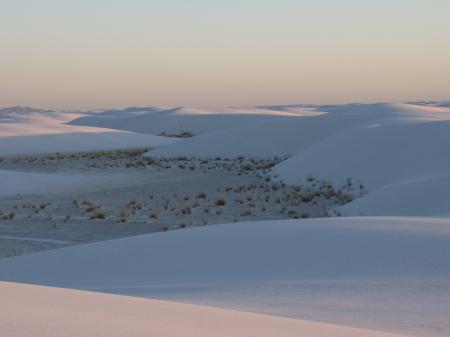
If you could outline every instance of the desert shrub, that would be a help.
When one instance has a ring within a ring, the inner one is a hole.
[[[6,214],[2,212],[4,211],[0,211],[0,219],[3,220],[8,220],[9,218],[9,214]]]
[[[249,163],[247,163],[241,166],[241,170],[246,171],[251,171],[253,168],[251,164]]]
[[[200,192],[197,194],[197,198],[200,199],[205,199],[206,197],[206,193],[202,192]]]
[[[100,208],[100,206],[88,200],[84,200],[82,203],[83,206],[85,206],[85,209],[87,213],[91,213],[95,211],[96,209]]]
[[[218,206],[224,206],[226,205],[226,201],[224,197],[220,197],[218,198],[217,198],[215,203],[217,207]]]
[[[181,213],[184,215],[191,214],[192,212],[191,213],[191,208],[188,206],[185,207],[181,209]]]
[[[133,199],[127,203],[126,206],[128,208],[134,210],[140,210],[142,209],[142,205],[137,199]]]
[[[155,219],[159,218],[158,217],[158,214],[157,209],[153,208],[151,209],[150,210],[150,215],[149,213],[150,218]]]
[[[118,211],[117,216],[117,222],[122,223],[123,223],[127,222],[129,215],[125,210],[122,209]]]
[[[250,210],[244,210],[242,211],[241,211],[240,215],[241,217],[250,216],[253,214]]]
[[[104,212],[101,208],[95,208],[90,214],[90,218],[91,220],[98,219],[105,219],[106,217],[105,213]]]
[[[95,210],[99,208],[99,206],[95,205],[91,205],[93,206],[90,206],[86,208],[86,212],[90,213],[95,211]]]
[[[311,202],[314,198],[314,194],[308,193],[310,194],[305,194],[301,196],[301,200],[305,203],[307,203]]]

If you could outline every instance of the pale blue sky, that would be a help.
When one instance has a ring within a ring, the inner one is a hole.
[[[0,0],[0,106],[15,104],[63,108],[87,108],[135,105],[184,105],[197,106],[343,102],[352,101],[401,101],[405,100],[450,98],[450,1],[446,0],[340,0],[295,0],[237,0],[219,1],[193,0],[189,1],[115,0]]]

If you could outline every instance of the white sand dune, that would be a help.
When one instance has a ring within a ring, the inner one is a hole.
[[[37,337],[77,337],[81,336],[98,337],[102,336],[115,337],[146,337],[150,336],[167,337],[214,337],[276,337],[280,336],[289,337],[395,337],[399,335],[305,321],[207,307],[161,301],[45,287],[0,282],[0,295],[2,302],[0,309],[0,331],[3,336],[16,337],[30,336]]]
[[[220,108],[208,109],[174,108],[148,107],[146,108],[130,108],[122,110],[110,110],[88,116],[81,117],[70,122],[71,125],[93,126],[141,133],[158,135],[164,132],[167,134],[176,134],[182,131],[187,131],[197,135],[211,132],[216,130],[233,128],[237,126],[250,124],[264,120],[277,120],[297,116],[315,114],[315,112],[307,109],[294,109],[287,111],[277,111],[261,108]]]
[[[280,174],[287,183],[296,183],[298,178],[310,175],[341,181],[349,177],[358,180],[363,180],[369,188],[382,186],[388,183],[422,177],[441,175],[449,172],[450,164],[450,158],[446,156],[447,150],[450,145],[450,120],[421,123],[407,123],[372,126],[360,126],[335,135],[319,142],[298,153],[292,158],[278,166],[275,172]]]
[[[31,286],[0,282],[0,333],[10,336],[137,336],[153,334],[159,336],[389,336],[384,331],[415,336],[442,337],[450,335],[450,218],[356,217],[228,224],[140,236],[66,248],[0,260],[0,280],[36,284]],[[450,145],[450,108],[445,104],[423,102],[416,104],[356,104],[329,106],[280,106],[253,108],[200,110],[186,109],[134,108],[82,115],[39,110],[14,108],[0,111],[0,155],[97,150],[127,147],[159,147],[148,154],[158,156],[240,156],[265,157],[293,155],[274,168],[274,175],[288,183],[301,183],[310,175],[339,184],[348,178],[367,187],[368,194],[339,209],[344,214],[450,216],[450,160],[447,151]],[[89,182],[89,176],[24,173],[0,171],[1,194],[32,193],[44,187],[49,191]],[[151,134],[177,133],[182,129],[200,135],[177,141]],[[78,289],[83,291],[40,287],[36,285]],[[177,301],[185,304],[164,302],[155,299]],[[142,298],[123,297],[116,294],[137,296]],[[265,316],[260,313],[292,318]],[[215,309],[210,306],[239,310]]]
[[[373,125],[362,125],[327,138],[299,152],[291,158],[274,168],[274,173],[280,176],[283,181],[293,184],[304,182],[307,176],[313,176],[339,183],[351,178],[354,182],[363,184],[368,190],[369,195],[341,209],[344,215],[446,215],[450,213],[450,191],[449,186],[450,158],[447,153],[450,146],[450,121],[446,120],[449,115],[445,109],[435,116],[425,108],[423,116],[418,115],[418,111],[414,111],[412,122],[408,117],[404,121],[386,124],[378,122]],[[425,119],[430,116],[431,120]]]
[[[436,121],[446,121],[450,119],[450,109],[446,108],[416,106],[408,104],[347,104],[349,105],[325,106],[319,106],[308,108],[309,114],[286,118],[280,118],[269,120],[259,119],[254,122],[236,126],[232,128],[213,131],[151,152],[150,155],[161,156],[177,156],[181,155],[196,156],[222,156],[233,157],[242,155],[257,157],[264,157],[297,154],[325,141],[333,142],[334,138],[354,132],[359,129],[380,126],[398,125]],[[283,111],[292,109],[296,107],[286,107]]]
[[[58,193],[76,193],[82,191],[94,190],[103,186],[120,186],[126,184],[123,178],[123,174],[106,174],[101,172],[97,173],[81,174],[83,173],[56,173],[46,174],[42,173],[22,172],[7,170],[0,170],[0,180],[1,184],[0,193],[0,197],[8,196],[29,194]]]
[[[168,138],[150,135],[146,135],[102,128],[74,126],[63,124],[80,116],[80,114],[19,108],[0,109],[0,155],[40,154],[44,153],[89,151],[143,147],[155,147],[175,142],[177,140]]]
[[[242,155],[256,157],[293,156],[276,167],[273,172],[282,180],[292,184],[302,183],[309,175],[341,184],[348,178],[367,187],[368,195],[338,210],[343,215],[423,215],[448,216],[450,209],[447,205],[450,195],[448,184],[450,168],[450,160],[447,153],[450,143],[450,109],[445,102],[420,102],[416,104],[351,104],[322,106],[302,105],[249,108],[199,109],[175,108],[132,108],[91,113],[87,115],[28,109],[13,108],[0,111],[0,154],[5,155],[51,152],[86,151],[150,146],[158,148],[150,152],[149,156],[183,156],[212,157],[219,156],[234,157]],[[152,135],[108,129],[103,127],[148,133],[177,133],[182,129],[199,135],[192,138],[180,140]],[[421,190],[425,181],[433,182],[434,189]],[[394,208],[401,199],[403,205]]]
[[[393,215],[446,216],[450,214],[450,158],[447,153],[450,146],[450,109],[444,104],[349,104],[332,106],[302,107],[319,114],[271,120],[264,120],[227,129],[214,131],[186,140],[150,151],[148,155],[165,157],[186,156],[208,157],[221,156],[233,157],[242,155],[255,157],[294,156],[275,167],[273,171],[278,178],[289,184],[303,184],[310,176],[331,181],[338,186],[350,178],[356,183],[363,184],[369,194],[338,210],[342,215]],[[267,107],[279,111],[288,111],[296,106]]]
[[[450,174],[442,175],[438,175],[428,177],[424,177],[392,183],[373,190],[366,195],[338,209],[340,213],[346,215],[398,215],[423,216],[441,216],[450,217]]]
[[[450,332],[448,314],[450,307],[450,220],[425,218],[334,218],[229,224],[154,234],[72,247],[0,260],[0,280],[107,292],[226,307],[241,310],[273,314],[303,319],[420,336],[447,336]]]

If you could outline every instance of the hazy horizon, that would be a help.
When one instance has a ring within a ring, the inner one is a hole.
[[[450,2],[445,0],[420,1],[416,0],[382,0],[371,3],[352,0],[333,1],[329,0],[308,1],[300,0],[258,1],[252,0],[217,2],[202,0],[145,1],[141,0],[119,1],[94,0],[66,1],[46,0],[29,2],[5,0],[0,13],[0,39],[2,46],[0,69],[0,106],[27,106],[58,109],[90,109],[156,105],[205,107],[218,106],[241,106],[306,103],[317,104],[333,104],[353,102],[401,102],[415,100],[445,100],[450,98],[450,19]]]
[[[342,105],[365,104],[409,104],[429,102],[444,103],[450,103],[450,99],[442,99],[419,100],[395,101],[368,101],[364,102],[358,101],[334,102],[323,103],[307,102],[278,102],[265,104],[229,105],[175,105],[171,106],[167,105],[155,105],[150,102],[142,104],[117,105],[113,106],[112,105],[98,106],[82,108],[74,106],[75,107],[55,107],[39,105],[22,105],[18,104],[4,105],[0,105],[0,110],[3,109],[16,108],[31,109],[66,112],[86,112],[114,110],[122,110],[132,108],[153,108],[172,109],[181,108],[204,109],[210,108],[215,110],[220,109],[248,109],[260,107],[263,108],[273,106],[294,106],[299,105],[311,106]]]

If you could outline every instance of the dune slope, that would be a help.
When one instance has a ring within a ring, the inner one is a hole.
[[[168,138],[151,135],[146,135],[103,128],[78,126],[72,126],[64,123],[81,116],[81,114],[49,111],[25,108],[0,109],[0,155],[20,155],[65,152],[76,152],[145,147],[155,147],[175,142],[175,139]]]
[[[398,335],[339,326],[275,317],[193,305],[87,292],[0,282],[0,295],[2,299],[0,329],[2,335],[12,337],[32,336],[37,337],[77,337],[81,336],[138,337],[150,336],[167,337],[200,337],[204,336],[231,337],[245,336],[252,337],[273,337],[277,336],[308,337],[402,337]]]
[[[384,107],[386,113],[379,115],[376,110],[366,112],[371,118],[361,123],[354,123],[352,127],[327,137],[321,137],[320,141],[300,150],[291,158],[273,168],[274,174],[284,181],[291,184],[303,184],[309,176],[331,181],[336,184],[341,184],[349,178],[356,184],[363,184],[369,194],[340,209],[339,212],[345,215],[421,215],[447,216],[450,212],[448,204],[450,197],[448,181],[450,177],[450,161],[446,151],[450,145],[450,112],[448,108],[420,107],[408,105],[395,106],[396,110],[389,105]],[[357,116],[364,116],[363,111],[356,110]],[[355,117],[354,122],[361,118]]]
[[[446,219],[408,218],[335,218],[321,219],[243,223],[214,226],[127,238],[21,256],[0,261],[0,280],[23,282],[164,299],[232,308],[378,330],[384,330],[420,336],[446,336],[450,331],[450,324],[447,313],[450,309],[450,221]]]

